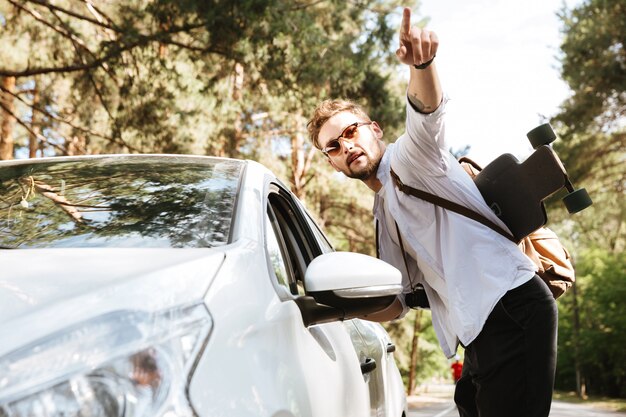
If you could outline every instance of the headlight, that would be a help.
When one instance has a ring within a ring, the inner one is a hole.
[[[0,417],[19,417],[34,416],[59,417],[88,416],[92,417],[193,416],[185,394],[189,372],[212,326],[211,318],[203,304],[153,313],[134,311],[123,311],[100,316],[59,332],[0,357]]]

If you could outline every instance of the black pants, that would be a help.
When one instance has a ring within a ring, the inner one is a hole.
[[[456,385],[455,400],[461,417],[548,417],[550,409],[556,363],[557,315],[556,304],[548,286],[536,275],[533,279],[519,287],[507,292],[497,304],[489,316],[483,329],[477,338],[465,348],[465,356],[462,375]]]

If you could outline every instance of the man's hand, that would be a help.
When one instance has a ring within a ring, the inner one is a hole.
[[[367,315],[362,316],[358,318],[370,321],[377,322],[385,322],[397,319],[403,311],[402,305],[399,299],[397,297],[392,304],[385,309],[381,311]]]
[[[438,39],[436,34],[431,31],[415,27],[411,27],[411,12],[410,8],[404,8],[402,21],[399,38],[400,42],[399,48],[396,52],[397,57],[403,64],[410,65],[420,65],[432,59],[436,54],[438,46]]]
[[[439,44],[436,34],[432,31],[411,27],[411,11],[408,7],[403,10],[403,17],[400,32],[400,46],[396,52],[397,57],[402,63],[410,66],[410,78],[407,93],[408,99],[416,110],[422,113],[433,113],[442,101],[442,90],[434,63],[423,70],[414,67],[431,61],[436,54]]]

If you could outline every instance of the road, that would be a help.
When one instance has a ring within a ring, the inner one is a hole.
[[[459,415],[453,402],[452,398],[453,386],[442,385],[440,386],[431,386],[427,392],[418,396],[413,396],[409,397],[409,410],[408,417],[458,417]],[[589,406],[558,401],[553,401],[551,410],[550,417],[617,417],[619,416],[626,417],[626,413],[603,410],[598,408],[593,408]]]

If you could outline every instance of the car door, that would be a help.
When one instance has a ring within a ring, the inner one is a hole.
[[[334,250],[314,224],[300,203],[292,194],[279,184],[272,184],[267,199],[267,210],[266,243],[270,267],[273,271],[279,290],[289,292],[283,297],[286,302],[292,302],[297,298],[305,295],[304,276],[308,264],[316,257],[325,252]],[[314,345],[332,359],[334,365],[331,374],[316,382],[327,387],[334,385],[345,393],[337,404],[326,404],[326,411],[334,415],[368,415],[370,408],[369,387],[361,370],[359,356],[355,350],[352,335],[346,328],[343,322],[333,322],[309,326],[304,333],[314,341]],[[304,353],[300,361],[313,372],[319,371],[319,365],[311,362]],[[326,397],[325,402],[335,401]]]
[[[395,395],[388,393],[387,382],[387,374],[389,369],[398,371],[393,356],[395,346],[382,326],[378,323],[357,319],[344,321],[344,325],[349,333],[361,366],[361,370],[368,387],[370,398],[370,410],[372,416],[383,416],[396,414],[388,414],[389,409],[386,405]],[[297,201],[319,246],[325,252],[334,250],[328,240],[298,199]]]
[[[331,245],[301,203],[287,191],[276,185],[268,198],[268,216],[280,248],[269,251],[273,266],[280,281],[295,297],[304,295],[307,291],[303,284],[306,266],[316,256],[333,250]],[[320,341],[331,340],[333,332],[337,332],[338,324],[343,326],[343,331],[349,335],[352,344],[353,352],[347,352],[357,358],[359,367],[368,390],[370,416],[385,416],[385,392],[382,362],[387,359],[380,333],[373,330],[358,319],[337,323],[330,323],[313,326],[309,329],[317,336],[321,346],[328,345]],[[278,251],[283,255],[284,262],[277,261]],[[381,325],[370,323],[377,326]]]
[[[362,372],[369,388],[371,413],[372,416],[400,416],[406,413],[406,398],[403,382],[393,354],[397,348],[383,326],[379,323],[359,319],[345,320],[344,324],[349,333],[361,366]],[[326,237],[300,202],[296,200],[299,204],[313,234],[324,252],[334,250]]]
[[[391,340],[385,329],[378,323],[356,319],[345,323],[354,326],[356,332],[361,338],[362,347],[358,350],[364,356],[376,361],[376,368],[370,375],[369,383],[372,414],[379,416],[400,416],[403,412],[406,400],[403,383],[397,366],[395,362],[394,353],[396,349],[395,345]]]

